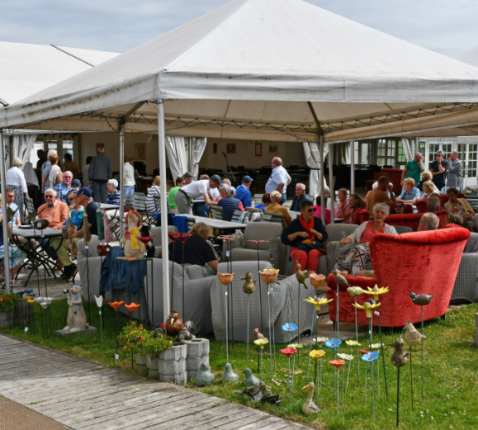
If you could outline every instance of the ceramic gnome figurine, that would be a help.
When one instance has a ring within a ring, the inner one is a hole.
[[[67,326],[63,328],[64,331],[72,333],[87,329],[90,326],[87,322],[86,315],[83,307],[82,300],[82,294],[81,296],[82,288],[80,285],[73,285],[70,291],[67,295],[67,302],[69,306],[68,314],[67,319]]]
[[[144,256],[144,244],[136,238],[139,236],[139,227],[142,225],[141,216],[135,209],[131,209],[125,216],[125,221],[128,226],[123,229],[125,230],[124,247],[124,251],[125,257],[132,259],[140,258]]]

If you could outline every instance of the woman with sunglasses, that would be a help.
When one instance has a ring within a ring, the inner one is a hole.
[[[351,235],[345,238],[340,241],[340,247],[349,244],[355,245],[353,247],[338,257],[337,256],[335,268],[341,270],[346,270],[349,274],[355,275],[364,270],[366,265],[371,262],[370,243],[369,243],[373,236],[384,233],[397,235],[398,234],[394,227],[389,225],[385,224],[384,220],[389,215],[389,206],[384,203],[376,203],[373,208],[373,212],[374,220],[362,223]]]
[[[399,201],[397,201],[397,203],[395,207],[395,214],[404,214],[405,212],[405,204],[403,202]]]
[[[328,236],[324,226],[320,218],[314,216],[315,209],[312,201],[303,200],[300,204],[300,216],[292,221],[284,231],[281,237],[281,241],[286,245],[291,246],[291,259],[300,264],[302,270],[317,271],[319,262],[319,257],[325,253],[322,244],[327,240]]]

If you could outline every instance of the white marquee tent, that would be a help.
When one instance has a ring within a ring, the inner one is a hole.
[[[0,111],[0,128],[17,127],[63,130],[119,130],[120,152],[124,149],[124,132],[149,132],[158,134],[160,149],[160,176],[165,176],[165,134],[171,135],[312,142],[320,142],[320,154],[324,152],[324,143],[344,142],[355,139],[420,133],[433,130],[435,135],[448,127],[474,127],[478,121],[478,69],[387,35],[331,13],[300,0],[235,0],[160,37],[83,73]],[[166,312],[168,296],[167,234],[163,234],[163,282]],[[166,199],[162,199],[162,225],[166,226]],[[166,182],[162,180],[162,194],[166,194]]]

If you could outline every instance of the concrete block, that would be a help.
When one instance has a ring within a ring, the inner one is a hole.
[[[180,385],[185,385],[187,382],[187,374],[186,372],[174,375],[170,375],[160,374],[159,377],[160,381],[163,382],[172,383],[170,382]]]
[[[187,355],[187,345],[183,344],[185,345],[176,345],[171,348],[171,349],[164,351],[160,352],[159,355],[160,360],[174,361],[182,359],[186,359]]]
[[[152,378],[159,378],[159,373],[157,369],[149,369],[148,367],[148,376]]]
[[[186,372],[186,360],[182,359],[178,360],[158,360],[158,370],[160,374],[171,375],[180,374]]]
[[[190,357],[200,357],[204,355],[209,353],[209,340],[207,339],[198,338],[190,341],[184,341],[187,346],[187,356]]]
[[[190,357],[189,355],[186,361],[186,368],[188,372],[191,371],[195,371],[199,370],[201,363],[205,362],[209,362],[209,354],[205,354],[199,357]]]
[[[146,365],[141,364],[137,364],[137,373],[140,373],[141,374],[147,371],[148,369]]]

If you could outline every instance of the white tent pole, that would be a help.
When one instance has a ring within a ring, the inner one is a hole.
[[[329,144],[328,154],[329,176],[329,183],[330,195],[332,211],[331,218],[331,223],[334,224],[334,212],[335,196],[334,177],[333,167],[334,159],[333,149],[333,145]],[[324,226],[325,224],[325,218],[323,218],[324,220]]]
[[[350,188],[350,194],[355,193],[355,174],[354,169],[355,171],[354,156],[355,142],[351,140],[350,145],[350,169],[351,169],[350,173],[351,177]]]
[[[158,131],[159,159],[160,177],[162,178],[160,188],[161,186],[161,235],[162,257],[162,276],[163,298],[163,320],[170,313],[169,280],[169,251],[168,247],[169,243],[168,230],[168,218],[167,195],[166,152],[166,140],[164,122],[164,107],[163,100],[159,99],[158,102]]]
[[[6,222],[7,218],[6,197],[6,184],[5,159],[4,132],[3,128],[0,132],[0,159],[1,163],[0,170],[1,187],[2,201],[2,206],[3,220],[2,224],[4,244],[4,255],[5,285],[6,293],[10,295],[10,271],[9,250],[8,223]]]
[[[323,135],[319,135],[319,142],[320,164],[320,181],[321,203],[321,218],[323,222],[324,226],[325,224],[325,209],[324,182],[324,146]]]
[[[124,235],[123,225],[124,215],[124,202],[125,198],[124,181],[124,124],[121,124],[120,129],[119,137],[120,143],[120,151],[119,156],[120,160],[119,173],[120,191],[121,189],[120,198],[120,220],[119,224],[120,234],[120,239],[122,239]]]

